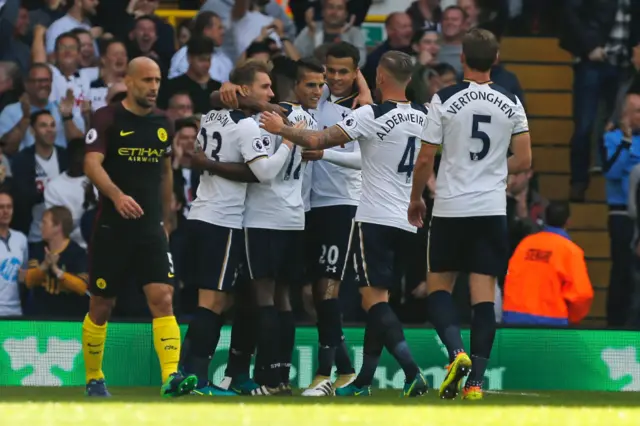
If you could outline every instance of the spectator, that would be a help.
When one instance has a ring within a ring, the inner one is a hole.
[[[179,191],[178,199],[180,199],[184,209],[184,214],[186,215],[196,194],[196,189],[200,179],[200,173],[191,169],[191,156],[183,154],[194,152],[196,139],[198,134],[198,123],[194,120],[190,118],[183,118],[177,120],[175,124],[176,136],[174,140],[174,158],[173,162],[174,178],[174,183]]]
[[[465,32],[465,27],[466,13],[460,8],[456,6],[451,6],[444,11],[442,15],[442,43],[437,58],[437,62],[443,63],[447,63],[454,67],[458,75],[462,75],[462,66],[460,57],[462,52],[462,38]]]
[[[631,8],[629,2],[602,2],[592,0],[579,3],[575,2],[564,2],[565,22],[564,31],[560,39],[560,46],[575,57],[573,103],[574,132],[571,142],[571,185],[570,200],[578,202],[584,201],[585,193],[589,183],[590,149],[591,136],[601,100],[605,102],[605,116],[609,117],[614,107],[615,98],[619,83],[629,59],[629,47],[637,45],[639,41],[636,28],[640,22],[640,9],[636,7]]]
[[[180,49],[186,45],[192,35],[193,25],[193,20],[182,20],[178,25],[176,33],[176,38]],[[173,63],[173,58],[172,61]]]
[[[509,235],[509,240],[510,252],[512,255],[520,241],[527,236],[540,230],[544,221],[544,213],[547,203],[535,190],[531,182],[534,175],[533,169],[532,169],[508,176],[507,185],[507,224]]]
[[[84,211],[83,205],[85,200],[85,187],[89,185],[89,181],[84,174],[83,168],[84,156],[84,139],[75,139],[70,141],[67,150],[68,160],[68,169],[50,181],[47,185],[44,192],[44,197],[45,207],[49,209],[55,206],[63,206],[68,209],[71,213],[73,221],[73,228],[70,234],[71,239],[76,242],[79,246],[85,249],[87,248],[87,242],[83,239],[80,227],[80,221]]]
[[[107,104],[107,97],[109,88],[116,84],[124,81],[128,62],[127,51],[124,43],[115,39],[110,39],[102,47],[102,55],[100,59],[100,78],[91,82],[89,92],[89,99],[91,103],[91,107],[94,112]]]
[[[611,260],[611,266],[607,302],[607,324],[612,327],[620,327],[625,325],[629,319],[631,303],[630,296],[633,292],[633,280],[631,274],[633,263],[631,247],[634,233],[633,221],[629,217],[627,204],[629,197],[629,175],[631,171],[640,161],[640,137],[638,133],[640,129],[640,94],[629,94],[626,99],[625,106],[619,129],[607,132],[604,137],[604,144],[606,152],[606,160],[603,170],[606,178],[607,202],[609,206],[609,215],[608,224],[610,240]]]
[[[82,137],[85,129],[84,121],[77,110],[66,100],[57,105],[49,100],[51,91],[52,79],[52,71],[48,65],[40,63],[34,63],[31,67],[25,85],[26,92],[20,97],[20,101],[9,105],[0,113],[0,139],[4,144],[3,151],[8,155],[13,155],[20,149],[32,146],[34,142],[34,135],[28,131],[32,114],[41,111],[48,111],[55,121],[54,132],[55,144],[60,147],[66,147],[68,140]]]
[[[315,24],[315,28],[305,28],[297,37],[294,44],[299,53],[303,57],[312,56],[316,48],[326,43],[334,43],[340,41],[348,42],[353,45],[359,50],[360,56],[359,66],[363,67],[366,61],[366,42],[361,29],[353,26],[348,23],[347,7],[346,0],[325,0],[323,4],[323,21]]]
[[[322,20],[322,8],[321,6],[322,0],[289,0],[288,5],[292,12],[298,34],[308,25],[313,25],[314,21],[318,21]],[[354,26],[360,27],[365,20],[373,0],[348,0],[347,7],[350,18],[349,21]]]
[[[506,69],[502,64],[498,62],[491,69],[491,81],[499,85],[508,91],[516,95],[523,105],[526,105],[524,92],[516,74]]]
[[[420,30],[413,35],[412,46],[413,54],[417,64],[424,65],[433,65],[437,63],[436,59],[440,49],[439,36],[437,32],[429,30]]]
[[[546,209],[546,221],[547,225],[543,231],[527,237],[519,244],[509,262],[509,271],[506,277],[504,293],[503,320],[505,324],[524,324],[554,326],[562,326],[579,323],[589,312],[593,298],[593,292],[584,257],[584,251],[571,241],[566,229],[570,215],[569,202],[551,202]]]
[[[81,108],[83,100],[89,100],[89,90],[90,82],[98,78],[99,72],[98,67],[86,68],[80,68],[80,42],[77,36],[70,33],[63,33],[58,38],[53,56],[54,62],[49,65],[51,69],[53,77],[52,88],[50,99],[54,102],[59,101],[64,98],[69,90],[73,92],[74,101],[77,101],[76,107]],[[42,36],[45,28],[37,27],[34,32],[34,39],[31,52],[33,63],[45,62],[47,58],[44,49],[44,40]]]
[[[195,37],[189,41],[187,54],[189,63],[189,67],[186,73],[176,78],[170,80],[161,86],[160,93],[158,100],[158,106],[163,109],[167,107],[168,101],[172,94],[179,92],[184,92],[189,93],[192,101],[194,112],[199,113],[206,113],[211,109],[210,102],[210,94],[221,87],[221,83],[210,78],[209,70],[212,58],[213,43],[211,39],[203,37]]]
[[[247,48],[246,55],[246,59],[252,59],[263,62],[270,63],[272,56],[272,52],[269,46],[266,42],[254,42]]]
[[[363,74],[370,88],[375,88],[376,72],[381,57],[387,52],[391,50],[397,50],[409,54],[413,54],[412,43],[413,31],[411,19],[405,12],[395,12],[388,15],[385,21],[385,27],[387,35],[387,39],[367,56],[366,65],[363,69]]]
[[[623,108],[625,107],[627,95],[632,89],[636,93],[640,93],[640,43],[632,48],[631,60],[632,70],[632,76],[624,83],[620,87],[618,91],[615,104],[615,108],[605,130],[612,130],[617,126],[619,126]]]
[[[19,231],[10,228],[13,216],[13,201],[11,196],[6,192],[0,191],[0,238],[5,243],[0,245],[0,285],[0,317],[17,317],[22,315],[22,311],[19,282],[23,282],[28,268],[28,245],[26,236]]]
[[[90,243],[92,236],[95,219],[95,216],[98,204],[98,191],[93,184],[87,184],[84,188],[83,214],[80,221],[80,229],[83,240]]]
[[[77,28],[69,32],[77,37],[80,43],[79,56],[79,67],[82,69],[96,67],[98,64],[98,57],[96,52],[93,38],[90,32],[83,28]]]
[[[102,34],[102,29],[98,27],[92,28],[89,18],[96,15],[96,10],[99,0],[69,0],[71,6],[66,15],[53,22],[46,31],[46,54],[49,55],[53,54],[59,36],[76,28],[83,28],[89,31],[96,37]],[[95,41],[95,51],[98,52],[98,47]]]
[[[130,42],[128,48],[129,60],[142,56],[154,59],[158,64],[161,70],[163,76],[167,76],[171,59],[171,55],[166,55],[156,50],[157,44],[157,35],[155,19],[149,16],[141,16],[136,19],[134,27],[130,35]]]
[[[440,7],[440,0],[416,0],[411,5],[406,12],[411,18],[413,24],[413,28],[415,32],[422,30],[427,30],[440,32],[440,23],[442,19],[442,11]]]
[[[17,102],[19,99],[19,94],[22,92],[20,75],[21,71],[18,67],[15,62],[4,61],[0,61],[0,111],[4,109],[7,105]]]
[[[135,27],[135,19],[144,16],[151,18],[155,22],[157,37],[155,49],[159,56],[164,57],[172,57],[175,52],[175,35],[173,27],[155,14],[160,4],[160,0],[135,0],[128,3],[127,12],[130,17],[128,25],[130,29]]]
[[[196,18],[193,27],[194,29],[192,38],[199,37],[206,37],[213,41],[214,48],[211,59],[209,73],[212,79],[221,82],[226,82],[233,67],[231,59],[219,48],[223,43],[225,32],[221,19],[214,12],[202,12]],[[185,45],[178,50],[171,60],[171,67],[169,73],[169,78],[175,78],[186,73],[189,66],[189,62],[187,56],[187,42]]]
[[[445,88],[456,84],[457,80],[457,76],[456,71],[454,67],[446,63],[439,63],[432,66],[432,67],[439,77],[439,84],[441,88]]]
[[[467,31],[479,25],[479,21],[480,9],[478,5],[478,0],[457,0],[457,6],[464,10],[467,17],[465,22]]]
[[[166,110],[166,115],[168,119],[172,122],[182,118],[186,118],[192,116],[194,112],[194,106],[189,93],[187,92],[175,92],[169,97],[168,106]]]
[[[87,269],[87,252],[69,237],[73,226],[71,212],[63,206],[54,206],[46,210],[43,215],[41,230],[43,241],[34,245],[30,252],[29,269],[27,270],[25,283],[27,287],[33,291],[33,308],[31,313],[49,318],[82,319],[88,310],[89,300],[87,289],[88,276]]]
[[[11,32],[0,32],[3,42],[6,43],[6,48],[0,49],[2,60],[15,62],[23,73],[27,72],[30,62],[30,46],[28,34],[29,32],[29,15],[27,9],[20,7],[17,14],[15,21],[11,22],[3,15],[1,27],[6,25]]]
[[[66,14],[60,0],[43,0],[43,6],[29,12],[30,24],[30,34],[37,25],[47,28],[55,21],[61,18]]]
[[[118,82],[113,84],[108,90],[106,100],[107,105],[119,103],[126,98],[127,88],[124,82]]]
[[[12,190],[14,195],[15,207],[14,227],[27,235],[29,243],[36,243],[42,240],[40,229],[43,214],[45,209],[44,200],[44,192],[49,182],[66,170],[68,165],[66,150],[54,145],[56,137],[56,123],[51,113],[45,110],[33,113],[31,117],[31,126],[35,140],[35,144],[21,151],[13,160],[13,172],[14,176]]]
[[[240,19],[243,15],[239,8],[245,7],[242,3],[254,0],[237,1],[234,3],[227,0],[206,0],[200,9],[200,13],[207,11],[214,12],[221,18],[226,29],[230,29],[233,25],[233,21]],[[282,22],[286,38],[291,40],[296,37],[296,33],[295,26],[282,7],[274,0],[260,0],[262,7],[261,9],[265,15]],[[234,61],[243,53],[244,49],[240,50],[235,45],[234,37],[226,37],[222,47],[227,56]],[[237,16],[234,19],[234,6],[235,4]]]

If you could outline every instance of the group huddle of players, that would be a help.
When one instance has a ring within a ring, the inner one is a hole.
[[[163,374],[162,395],[291,395],[289,379],[295,332],[289,293],[311,284],[317,313],[319,343],[317,375],[302,396],[368,396],[383,347],[396,358],[406,375],[403,397],[422,396],[429,388],[405,340],[401,324],[389,304],[389,292],[399,279],[398,258],[410,256],[417,227],[422,227],[426,209],[422,194],[432,176],[435,152],[444,142],[428,244],[428,305],[432,321],[452,360],[440,391],[441,398],[456,398],[467,375],[463,398],[482,399],[482,383],[495,333],[494,278],[503,273],[507,263],[505,176],[530,166],[531,156],[527,120],[519,99],[488,80],[489,72],[499,53],[496,39],[484,30],[471,30],[462,44],[466,81],[438,92],[429,107],[406,101],[405,92],[414,66],[410,56],[393,50],[382,56],[375,81],[382,101],[374,105],[368,88],[357,68],[360,53],[348,43],[337,43],[328,49],[325,64],[309,59],[298,61],[291,72],[272,76],[268,65],[251,60],[236,67],[221,92],[212,95],[212,110],[203,117],[191,166],[203,171],[196,196],[188,215],[188,244],[194,279],[199,287],[198,307],[181,348],[179,330],[170,307],[173,266],[162,229],[162,211],[167,212],[170,142],[162,117],[152,114],[158,83],[153,65],[143,60],[132,60],[127,77],[128,97],[119,105],[99,109],[95,126],[87,135],[87,175],[100,191],[105,213],[98,215],[92,246],[91,307],[83,325],[83,350],[87,372],[87,395],[108,396],[102,365],[107,322],[115,297],[115,287],[133,267],[145,292],[153,317],[154,342]],[[346,267],[354,268],[367,317],[361,370],[356,376],[344,340],[338,294]],[[470,358],[463,347],[451,294],[457,272],[469,272],[474,313]],[[208,369],[219,340],[224,312],[234,303],[236,308],[226,377],[220,385],[211,384]],[[126,156],[133,132],[140,132],[142,153],[158,161],[134,161]],[[251,279],[247,287],[235,284],[241,267]],[[272,79],[282,103],[273,106]],[[254,375],[248,371],[255,344]],[[338,375],[334,382],[330,374],[335,364]]]

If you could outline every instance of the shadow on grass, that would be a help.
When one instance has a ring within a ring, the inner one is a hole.
[[[440,400],[437,395],[437,390],[432,390],[425,396],[418,398],[401,398],[399,390],[373,390],[373,397],[347,398],[304,398],[299,396],[289,397],[206,397],[190,396],[174,399],[165,399],[160,397],[159,388],[145,387],[113,387],[109,389],[114,397],[103,399],[84,397],[84,389],[80,387],[0,387],[0,406],[4,403],[57,403],[138,404],[159,404],[163,403],[180,404],[234,404],[263,405],[294,405],[298,406],[323,404],[340,405],[427,405],[435,407],[459,406],[505,406],[594,407],[631,407],[640,409],[638,402],[640,395],[636,392],[542,392],[530,391],[488,392],[483,401]]]

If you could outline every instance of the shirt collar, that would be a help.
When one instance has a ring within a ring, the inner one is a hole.
[[[549,226],[548,225],[544,227],[544,231],[547,232],[553,233],[561,236],[569,240],[571,240],[571,239],[569,235],[565,229],[557,227]]]

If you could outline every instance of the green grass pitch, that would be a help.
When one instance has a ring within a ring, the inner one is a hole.
[[[323,425],[448,426],[495,426],[499,425],[518,426],[540,425],[585,426],[640,425],[640,394],[631,392],[493,392],[486,394],[484,401],[440,400],[435,389],[423,397],[408,399],[400,398],[397,390],[375,390],[371,398],[304,398],[299,396],[287,397],[225,397],[215,398],[191,396],[177,399],[160,399],[158,388],[110,388],[114,398],[101,400],[84,398],[83,389],[74,387],[55,388],[0,387],[0,426],[47,426],[51,425],[116,426],[228,425],[301,426]]]

